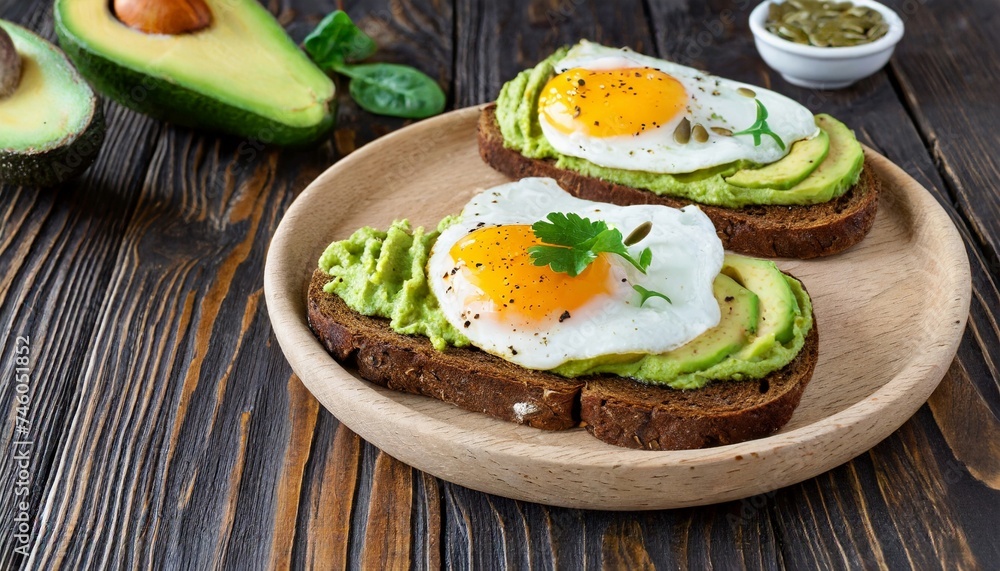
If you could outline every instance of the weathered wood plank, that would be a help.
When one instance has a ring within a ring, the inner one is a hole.
[[[79,179],[53,189],[19,188],[0,184],[0,322],[7,334],[0,344],[0,368],[8,382],[0,383],[0,409],[5,423],[0,435],[0,480],[6,484],[0,489],[0,568],[16,568],[23,562],[28,541],[37,535],[35,524],[51,474],[50,469],[75,397],[79,376],[86,367],[85,356],[98,323],[97,303],[107,290],[126,226],[136,204],[136,195],[153,150],[152,141],[161,125],[111,103],[104,105],[108,126],[105,146],[95,164]],[[23,24],[54,42],[48,2],[21,2],[0,5],[0,17]],[[19,335],[27,338],[30,372],[21,392],[14,380]],[[14,533],[21,523],[32,529],[26,534]],[[27,430],[17,434],[15,425]]]
[[[114,269],[113,285],[102,305],[100,322],[79,389],[79,402],[60,452],[31,562],[43,566],[142,565],[175,557],[220,563],[230,560],[270,561],[277,490],[287,454],[296,444],[288,416],[300,408],[287,393],[288,366],[274,351],[242,350],[246,347],[265,347],[269,334],[259,283],[263,254],[279,213],[291,201],[290,187],[299,187],[315,172],[322,155],[280,162],[278,151],[267,151],[242,164],[233,159],[238,141],[205,140],[188,132],[169,128],[162,138]],[[138,536],[131,543],[112,540],[119,534]],[[251,530],[258,541],[241,541]]]
[[[297,563],[357,565],[366,546],[358,525],[379,513],[353,502],[356,490],[364,494],[393,485],[393,471],[362,471],[365,445],[326,414],[293,377],[270,332],[260,284],[267,242],[294,195],[337,157],[405,122],[375,117],[359,110],[342,95],[340,129],[330,142],[310,149],[277,150],[252,142],[168,127],[159,138],[143,132],[155,153],[141,189],[136,189],[131,220],[118,221],[125,244],[116,244],[106,264],[105,288],[89,302],[95,331],[83,337],[92,341],[79,349],[82,364],[70,419],[54,457],[56,465],[44,498],[45,511],[32,538],[30,566],[46,568],[141,567],[167,562],[177,566],[284,567]],[[408,61],[435,75],[445,87],[450,86],[450,9],[435,2],[417,5],[387,2],[356,19],[385,45],[377,59]],[[411,554],[430,564],[435,563],[440,516],[436,486],[420,485],[414,499],[426,508],[415,526],[427,534]],[[330,7],[304,1],[269,5],[300,39]],[[341,535],[340,543],[311,533],[331,529]],[[413,511],[387,497],[393,514]],[[324,487],[340,483],[349,495]],[[359,484],[359,474],[376,484]],[[333,450],[316,450],[320,444],[333,445]],[[147,165],[138,166],[136,183]],[[410,546],[409,532],[399,536]]]
[[[321,412],[306,480],[309,486],[300,507],[300,515],[297,521],[297,537],[294,564],[294,568],[325,569],[342,569],[347,567],[351,525],[351,515],[353,510],[361,457],[360,452],[362,442],[359,437],[327,413]]]
[[[412,559],[411,545],[414,479],[414,470],[383,452],[379,452],[376,460],[374,478],[364,538],[364,549],[361,563],[363,568],[401,570],[410,568]]]
[[[890,70],[899,83],[905,102],[910,110],[956,204],[987,256],[994,279],[1000,278],[1000,159],[995,151],[1000,141],[1000,114],[996,110],[996,92],[1000,74],[1000,39],[994,31],[1000,26],[995,3],[967,0],[944,3],[939,2],[894,0],[889,3],[905,21],[906,35],[898,46]]]

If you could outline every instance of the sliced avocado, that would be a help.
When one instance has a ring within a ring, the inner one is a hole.
[[[678,372],[685,373],[702,370],[718,363],[747,345],[749,337],[757,331],[759,316],[759,299],[755,293],[743,287],[727,275],[720,274],[713,283],[714,294],[719,304],[722,314],[719,324],[705,332],[690,342],[661,356],[665,360],[678,362]]]
[[[102,109],[95,94],[58,48],[30,31],[6,21],[0,21],[0,29],[8,34],[16,51],[21,69],[19,79],[10,94],[0,100],[0,182],[17,185],[50,186],[58,184],[82,172],[93,162],[102,144],[105,130]]]
[[[798,184],[816,170],[828,155],[830,144],[829,138],[826,132],[821,128],[817,135],[811,138],[795,142],[786,156],[775,162],[759,168],[740,170],[724,180],[728,183],[735,186],[747,188],[768,188],[782,190],[788,189]]]
[[[316,139],[332,127],[334,115],[334,86],[330,78],[317,68],[287,35],[279,23],[255,0],[205,0],[212,13],[211,25],[201,31],[176,35],[147,34],[122,24],[112,12],[109,0],[57,0],[54,9],[55,26],[61,45],[80,70],[98,90],[128,107],[178,124],[228,132],[264,142],[284,145],[303,144]]]
[[[765,353],[771,349],[775,342],[786,343],[794,338],[795,319],[799,312],[798,304],[785,276],[772,261],[756,259],[727,254],[722,267],[722,274],[729,276],[744,287],[754,292],[760,298],[760,324],[756,333],[756,338],[740,352],[740,358],[751,358]]]
[[[864,162],[864,154],[863,149],[851,130],[841,122],[826,114],[816,115],[816,123],[830,138],[829,152],[825,160],[806,178],[783,193],[790,197],[813,197],[827,201],[842,194],[857,182]]]

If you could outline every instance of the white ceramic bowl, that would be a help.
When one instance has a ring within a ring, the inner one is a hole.
[[[873,0],[852,0],[854,4],[874,9],[881,13],[890,30],[884,36],[871,43],[846,47],[820,47],[794,43],[769,32],[765,27],[770,0],[758,5],[750,14],[749,22],[758,52],[767,64],[792,84],[807,88],[834,89],[846,87],[859,80],[874,74],[888,62],[896,45],[903,36],[904,28],[903,22],[893,10]]]

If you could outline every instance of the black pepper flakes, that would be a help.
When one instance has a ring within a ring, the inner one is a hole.
[[[571,316],[569,311],[565,311],[560,315],[559,320],[560,323],[570,318]]]

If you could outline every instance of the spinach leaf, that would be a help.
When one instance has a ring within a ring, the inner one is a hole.
[[[347,62],[363,60],[374,54],[377,48],[375,42],[352,22],[349,16],[343,10],[336,10],[324,18],[313,32],[306,37],[303,43],[304,48],[314,62],[326,71],[337,70]]]
[[[445,107],[445,94],[433,79],[416,69],[409,66],[386,63],[373,63],[347,66],[343,66],[337,71],[351,77],[349,89],[352,98],[364,109],[372,113],[407,118],[424,118],[441,113]]]

